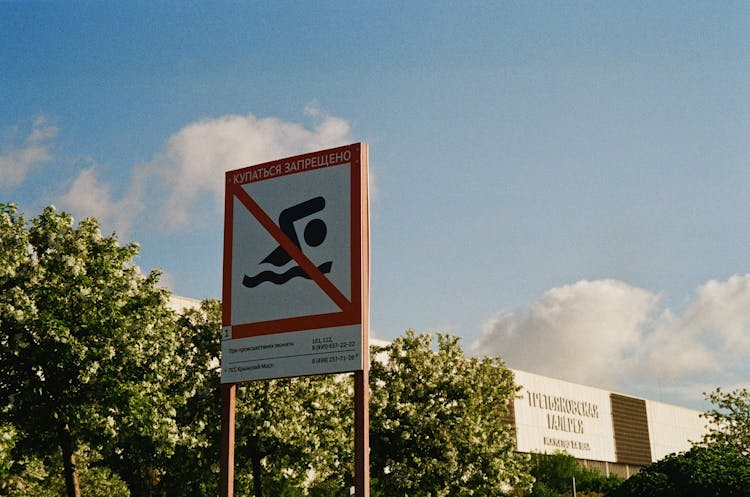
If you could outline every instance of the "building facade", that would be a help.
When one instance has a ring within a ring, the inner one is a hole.
[[[706,420],[700,417],[699,411],[625,395],[513,369],[516,384],[522,386],[508,420],[515,428],[518,451],[544,453],[565,452],[577,458],[585,465],[607,475],[614,473],[626,478],[645,466],[671,453],[688,450],[693,442],[700,441],[706,431]]]

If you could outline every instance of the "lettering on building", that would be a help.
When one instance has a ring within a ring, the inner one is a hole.
[[[599,405],[593,402],[546,394],[538,392],[527,391],[527,400],[530,408],[546,411],[546,427],[548,431],[572,435],[586,435],[586,420],[598,420],[600,416]],[[571,449],[585,451],[592,450],[589,443],[567,438],[549,437],[545,436],[543,440],[545,446],[553,447],[557,449]]]

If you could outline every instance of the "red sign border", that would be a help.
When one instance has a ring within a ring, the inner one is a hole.
[[[286,158],[226,172],[225,199],[222,301],[222,326],[231,326],[232,339],[359,324],[365,325],[369,316],[369,215],[368,188],[368,147],[363,142]],[[246,192],[241,185],[294,174],[303,174],[323,168],[339,166],[350,163],[351,171],[350,177],[351,303],[283,233],[278,226]],[[234,198],[239,199],[248,210],[329,296],[342,309],[337,312],[310,315],[247,323],[231,323],[232,297],[232,257]],[[349,151],[349,159],[343,159]]]

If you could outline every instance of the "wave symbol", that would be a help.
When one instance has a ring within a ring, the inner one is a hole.
[[[245,286],[249,288],[253,288],[264,282],[270,282],[277,285],[281,285],[296,277],[302,277],[306,279],[312,279],[300,266],[294,266],[284,273],[276,273],[272,271],[264,271],[253,276],[244,275],[242,283]],[[331,272],[332,261],[329,261],[318,266],[318,269],[324,274]]]

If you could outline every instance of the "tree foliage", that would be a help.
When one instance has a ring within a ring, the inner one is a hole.
[[[465,358],[456,337],[438,334],[437,350],[432,349],[432,336],[425,334],[417,335],[411,330],[385,347],[374,349],[371,370],[371,468],[374,492],[386,496],[429,495],[433,496],[502,495],[514,488],[526,488],[530,482],[524,461],[514,453],[515,442],[510,426],[502,421],[516,393],[512,373],[497,359]]]
[[[713,497],[750,497],[750,457],[738,453],[721,447],[705,447],[695,446],[688,451],[680,454],[672,454],[644,468],[638,473],[626,480],[614,491],[610,495],[614,497],[677,497],[690,496]]]
[[[566,497],[571,494],[572,482],[574,477],[577,491],[580,495],[602,494],[613,491],[623,480],[615,475],[605,476],[597,471],[585,467],[573,456],[565,453],[545,454],[531,454],[531,474],[535,479],[530,497]]]
[[[750,391],[744,388],[727,391],[718,388],[705,396],[715,407],[701,415],[708,420],[708,433],[704,436],[703,445],[721,447],[746,455],[750,455]]]
[[[238,386],[236,418],[236,479],[235,492],[239,495],[322,495],[330,490],[342,491],[351,480],[352,404],[350,394],[351,380],[344,376],[316,376],[312,377],[247,382]],[[219,361],[221,322],[221,306],[217,300],[205,300],[198,308],[188,309],[177,319],[180,338],[178,354],[182,355],[187,377],[193,389],[184,406],[176,415],[181,436],[173,457],[169,460],[162,486],[168,495],[183,496],[216,495],[218,478],[220,407],[219,383],[220,379]]]
[[[132,261],[138,252],[137,244],[119,245],[115,236],[102,237],[96,219],[86,218],[75,227],[71,216],[49,207],[29,224],[18,214],[14,205],[0,204],[0,369],[0,411],[19,431],[16,449],[43,458],[50,456],[54,447],[61,448],[68,496],[80,495],[75,456],[80,443],[110,456],[107,463],[127,481],[134,496],[146,493],[149,479],[158,478],[159,462],[173,450],[179,436],[173,414],[184,398],[173,388],[183,384],[184,368],[176,351],[174,316],[166,307],[167,292],[158,288],[158,271],[144,276]]]
[[[353,467],[353,437],[352,398],[349,393],[350,377],[329,375],[256,381],[244,384],[238,389],[237,408],[237,442],[236,451],[238,460],[247,461],[238,471],[238,478],[252,484],[255,497],[294,491],[296,495],[308,495],[312,488],[318,488],[317,496],[324,488],[335,488],[342,491],[351,484]]]
[[[15,460],[9,470],[0,477],[0,496],[9,497],[58,497],[65,494],[66,487],[63,475],[62,460],[59,456],[50,456],[43,458],[31,454],[21,455],[20,460]],[[80,476],[80,484],[81,494],[87,497],[129,497],[130,493],[126,484],[103,463],[101,455],[85,446],[77,450],[77,470]]]
[[[218,470],[221,410],[220,391],[220,326],[221,305],[218,300],[211,299],[202,301],[199,307],[185,309],[177,319],[178,340],[176,353],[182,360],[184,384],[180,386],[186,401],[176,413],[175,419],[179,435],[179,440],[170,458],[166,461],[161,483],[161,490],[169,496],[193,497],[218,495]]]

